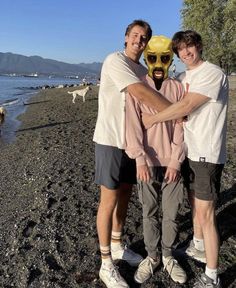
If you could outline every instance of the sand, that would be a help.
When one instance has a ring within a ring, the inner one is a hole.
[[[71,103],[72,97],[66,93],[73,88],[43,90],[36,96],[30,99],[26,113],[19,116],[22,123],[16,134],[16,139],[12,144],[0,143],[1,154],[0,167],[0,225],[1,229],[0,238],[0,286],[5,288],[14,287],[19,288],[32,287],[36,288],[57,287],[69,288],[82,287],[104,287],[98,276],[100,261],[98,242],[96,230],[96,215],[99,198],[98,187],[93,183],[94,171],[94,148],[92,137],[97,115],[97,97],[98,87],[93,86],[84,104],[81,99],[76,99],[76,104]],[[236,287],[236,166],[235,151],[236,135],[235,131],[236,117],[236,90],[232,90],[230,95],[229,116],[228,122],[229,131],[227,143],[229,154],[223,177],[220,201],[217,211],[221,238],[220,265],[220,270],[223,287]],[[143,241],[142,232],[141,207],[137,199],[137,195],[134,189],[126,223],[124,241],[136,251],[146,257]],[[135,270],[124,262],[119,262],[119,269],[131,287],[177,287],[160,266],[151,279],[141,286],[134,283],[133,278]],[[184,247],[192,236],[189,205],[185,201],[179,215],[180,222],[179,247]],[[177,256],[188,275],[188,282],[181,287],[192,287],[195,277],[204,270],[204,265],[195,262],[178,252]]]

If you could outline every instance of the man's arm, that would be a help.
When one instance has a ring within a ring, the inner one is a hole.
[[[103,65],[106,63],[107,72],[112,80],[115,84],[119,90],[124,92],[123,89],[124,89],[139,101],[156,110],[161,111],[169,106],[171,103],[165,99],[162,95],[140,80],[140,79],[133,70],[126,58],[122,53],[117,54],[111,54],[108,59],[106,59]]]
[[[149,181],[150,177],[150,172],[146,162],[146,155],[143,144],[143,129],[141,123],[141,114],[140,107],[136,98],[126,93],[126,145],[125,152],[131,159],[135,159],[136,163],[137,171],[137,179],[140,179],[142,181]]]
[[[163,111],[157,114],[153,115],[148,115],[146,114],[142,116],[143,123],[146,129],[151,127],[154,123],[167,121],[170,120],[175,120],[190,114],[192,112],[202,105],[209,101],[211,98],[201,94],[189,92],[186,95],[182,100],[171,105]]]
[[[138,82],[140,83],[135,83],[130,85],[127,87],[127,91],[134,96],[141,102],[152,108],[153,108],[159,112],[165,109],[172,104],[172,103],[167,100],[167,99],[163,97],[163,95],[144,83]]]
[[[178,180],[180,176],[180,167],[185,157],[184,146],[184,134],[183,127],[182,123],[178,123],[176,120],[174,124],[173,122],[174,128],[171,144],[171,154],[170,161],[167,168],[165,175],[165,180],[166,178],[167,183],[170,183]]]

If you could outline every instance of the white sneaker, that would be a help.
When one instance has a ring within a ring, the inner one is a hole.
[[[199,279],[195,282],[193,287],[196,288],[222,288],[222,286],[219,277],[218,280],[217,284],[214,284],[213,280],[210,278],[204,273],[202,274],[201,275]]]
[[[156,261],[154,261],[151,257],[147,256],[139,265],[135,273],[134,278],[137,283],[143,283],[150,278],[153,274],[153,272],[157,267],[160,263],[159,259]]]
[[[164,256],[162,257],[164,268],[164,270],[166,270],[170,276],[171,278],[174,282],[182,284],[186,282],[187,278],[187,276],[185,272],[179,264],[177,260],[173,258],[173,256],[164,257]]]
[[[205,251],[201,251],[195,248],[195,246],[193,240],[191,240],[190,243],[185,252],[188,256],[194,259],[203,263],[206,263],[206,256]]]
[[[120,260],[126,261],[130,266],[138,266],[143,259],[144,258],[140,255],[134,252],[130,249],[125,246],[124,245],[123,249],[122,249],[115,251],[111,249],[111,254],[113,261]]]
[[[129,288],[128,284],[126,282],[122,276],[120,274],[116,266],[114,265],[109,266],[107,267],[104,265],[102,265],[100,269],[99,274],[100,279],[104,282],[107,288]]]

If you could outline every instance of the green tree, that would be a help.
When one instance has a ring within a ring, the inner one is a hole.
[[[235,72],[236,72],[236,0],[228,0],[226,4],[224,11],[224,23],[222,37],[226,47],[225,48],[225,53],[222,60],[223,62],[223,66],[228,73]]]
[[[234,69],[235,65],[236,45],[235,46],[236,18],[236,0],[184,0],[181,12],[183,29],[191,29],[200,33],[203,39],[204,49],[204,57],[211,62],[216,64],[223,68],[228,74]]]

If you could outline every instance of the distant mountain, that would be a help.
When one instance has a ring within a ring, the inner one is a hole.
[[[12,73],[24,75],[35,73],[37,72],[40,75],[70,76],[77,76],[84,77],[88,74],[93,74],[99,77],[101,69],[102,63],[95,62],[90,64],[83,63],[79,64],[71,64],[63,62],[50,59],[46,59],[39,56],[25,56],[8,52],[9,53],[4,53],[0,52],[0,74],[12,74]]]

